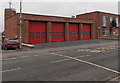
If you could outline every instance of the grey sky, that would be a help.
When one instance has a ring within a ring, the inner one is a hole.
[[[41,0],[29,0],[29,3],[28,0],[23,0],[23,12],[26,13],[38,14],[43,15],[62,16],[69,17],[73,15],[89,12],[96,11],[100,11],[113,13],[117,14],[118,12],[118,0],[112,1],[114,0],[109,0],[109,2],[106,1],[106,2],[102,0],[95,0],[98,2],[96,2],[93,0],[66,0],[66,2],[59,0],[49,0],[49,3],[48,0],[45,0],[41,2]],[[2,2],[2,8],[1,6],[2,12],[1,11],[2,15],[0,16],[2,16],[1,20],[2,18],[0,25],[0,31],[3,31],[3,27],[5,27],[3,25],[4,9],[9,7],[8,2],[10,0],[4,0],[6,1]],[[12,6],[14,8],[18,11],[16,12],[19,12],[19,2],[16,2],[14,1],[16,0],[13,0],[11,1],[13,1]],[[20,0],[17,0],[16,1],[18,1]]]

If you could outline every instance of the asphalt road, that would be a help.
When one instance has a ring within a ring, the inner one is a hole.
[[[55,51],[43,53],[32,53],[28,55],[24,53],[23,56],[19,57],[4,58],[2,61],[2,70],[0,73],[2,73],[2,77],[3,81],[108,81],[117,77],[120,75],[120,73],[118,70],[118,52],[117,48],[119,48],[115,45],[108,45],[106,46],[95,47],[89,48],[84,48],[70,49],[63,51]],[[17,53],[16,54],[17,56]]]

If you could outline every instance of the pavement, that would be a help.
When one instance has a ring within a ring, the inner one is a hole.
[[[60,42],[53,42],[47,43],[33,44],[34,46],[35,44],[35,48],[33,49],[23,49],[22,51],[16,50],[9,50],[7,51],[3,50],[2,53],[2,58],[13,57],[18,56],[16,57],[24,55],[24,53],[30,54],[33,53],[43,53],[55,51],[61,51],[73,49],[84,48],[89,48],[103,46],[107,45],[105,46],[110,45],[118,45],[119,43],[119,41],[113,40],[102,40],[98,39],[94,40],[90,39],[91,40],[82,40],[74,41]],[[17,56],[16,54],[17,52]]]
[[[83,41],[79,41],[63,42],[48,43],[38,44],[35,49],[27,50],[24,51],[4,52],[2,56],[4,57],[1,59],[2,63],[2,69],[1,74],[2,72],[3,78],[2,76],[3,81],[81,81],[79,82],[86,81],[88,82],[91,81],[103,82],[106,83],[115,82],[117,83],[119,79],[120,72],[118,66],[118,60],[119,56],[118,51],[118,41],[110,40],[87,40]],[[53,47],[47,47],[51,45]],[[43,46],[45,48],[40,48]],[[41,45],[41,47],[37,46],[40,45]]]

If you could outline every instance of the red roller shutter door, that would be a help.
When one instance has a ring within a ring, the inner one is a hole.
[[[52,39],[52,42],[63,41],[65,40],[65,35],[64,37],[65,31],[65,24],[63,23],[52,23],[51,28],[52,33],[51,31],[52,37],[51,35]]]
[[[46,22],[29,22],[29,43],[39,43],[46,42],[46,29],[47,25]]]
[[[69,40],[79,40],[79,25],[77,24],[69,24]]]
[[[91,37],[91,25],[87,24],[84,24],[83,27],[83,39],[90,39]]]

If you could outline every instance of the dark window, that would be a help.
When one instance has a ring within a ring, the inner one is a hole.
[[[77,31],[76,33],[78,33]]]
[[[54,32],[51,33],[54,34]]]
[[[64,35],[60,35],[59,37],[64,37]]]
[[[45,36],[42,36],[42,38],[45,38]]]
[[[36,32],[37,35],[40,35],[40,32]]]
[[[36,38],[40,38],[40,36],[36,36]]]
[[[33,36],[29,36],[30,39],[33,39],[35,37]]]
[[[72,33],[74,33],[73,31]]]
[[[73,34],[72,36],[74,36]]]
[[[104,27],[102,30],[102,35],[105,36],[106,36],[106,29]]]
[[[64,34],[64,32],[60,32],[60,34]],[[70,33],[70,32],[69,31],[69,33]]]
[[[53,35],[52,37],[54,37]]]
[[[59,34],[59,32],[56,32],[56,34]]]
[[[58,37],[60,36],[55,36]]]
[[[45,34],[45,32],[40,33],[43,34]]]
[[[29,35],[34,35],[34,32],[30,32]]]

